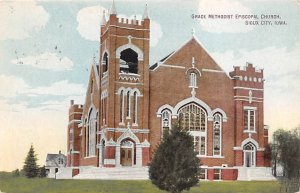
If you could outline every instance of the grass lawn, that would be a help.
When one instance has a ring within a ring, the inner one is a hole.
[[[23,177],[14,177],[9,173],[0,172],[0,191],[7,193],[154,193],[165,192],[158,189],[149,181],[140,181],[134,180],[130,181],[94,180],[57,180],[44,178],[42,179],[38,178],[30,179]],[[200,185],[192,188],[189,192],[194,193],[279,193],[280,185],[278,182],[269,182],[255,181],[249,182],[227,181],[221,182],[200,182]]]

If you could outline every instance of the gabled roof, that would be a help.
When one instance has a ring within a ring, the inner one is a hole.
[[[46,159],[46,161],[45,166],[50,167],[60,167],[63,165],[58,163],[59,158],[63,159],[64,166],[66,165],[67,157],[63,154],[47,154]]]
[[[159,61],[160,62],[164,62],[170,55],[174,53],[174,51],[172,51],[172,52]],[[156,64],[151,65],[149,69],[151,70],[155,69],[158,65],[158,62],[154,63]]]
[[[195,41],[204,51],[209,57],[221,70],[225,72],[222,68],[211,56],[203,44],[199,41],[197,37],[193,35],[190,39],[182,44],[178,49],[174,51],[158,62],[152,65],[150,68],[152,70],[156,69],[160,64],[164,64],[168,65],[166,63],[170,58],[183,49],[186,45],[192,41]]]

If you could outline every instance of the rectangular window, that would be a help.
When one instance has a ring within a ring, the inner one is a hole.
[[[221,169],[214,169],[214,180],[221,180]]]
[[[244,130],[251,131],[255,131],[255,110],[253,109],[245,109],[244,112]]]
[[[206,180],[207,178],[207,169],[201,168],[200,171],[199,179]]]
[[[206,141],[205,143],[205,137],[201,137],[201,142],[200,151],[200,155],[205,155],[205,147],[206,149],[205,145]]]

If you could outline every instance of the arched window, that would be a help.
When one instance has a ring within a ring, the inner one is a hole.
[[[92,108],[89,114],[88,121],[88,152],[88,156],[95,156],[96,140],[96,116],[95,111],[94,113]]]
[[[182,129],[188,131],[200,131],[205,132],[206,130],[206,120],[207,118],[206,113],[202,108],[197,105],[193,103],[191,103],[183,107],[179,110],[179,119]]]
[[[108,68],[108,55],[106,52],[103,57],[102,66],[103,64],[103,73],[107,72]]]
[[[120,122],[123,123],[124,123],[124,91],[122,90],[120,94]]]
[[[138,54],[130,48],[123,50],[120,54],[120,73],[131,73],[138,74]]]
[[[137,99],[138,96],[136,90],[133,95],[133,123],[137,124],[137,120],[138,116],[137,111],[137,105],[138,97]]]
[[[222,141],[222,116],[220,114],[216,114],[214,115],[213,130],[213,155],[217,155],[219,156],[221,155]]]
[[[127,111],[126,116],[129,117],[130,117],[130,91],[128,91],[127,94],[127,108],[126,113]]]
[[[196,73],[192,72],[191,74],[190,72],[190,85],[188,85],[192,88],[196,88],[197,86],[197,77]]]
[[[206,111],[196,104],[194,103],[190,103],[180,108],[178,112],[179,118],[179,123],[182,129],[189,132],[193,137],[194,141],[194,145],[195,151],[198,155],[206,155],[207,141],[207,115]]]
[[[170,131],[171,127],[171,112],[168,110],[164,110],[162,113],[162,136],[161,134],[162,138],[165,133]]]

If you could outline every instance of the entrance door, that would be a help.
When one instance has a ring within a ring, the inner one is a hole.
[[[256,147],[251,143],[249,143],[244,146],[244,166],[247,167],[255,167],[256,163]]]
[[[245,163],[246,167],[251,167],[252,166],[251,159],[252,161],[251,156],[251,152],[245,152]]]
[[[130,148],[122,148],[121,151],[121,165],[124,166],[132,166],[132,149]]]

